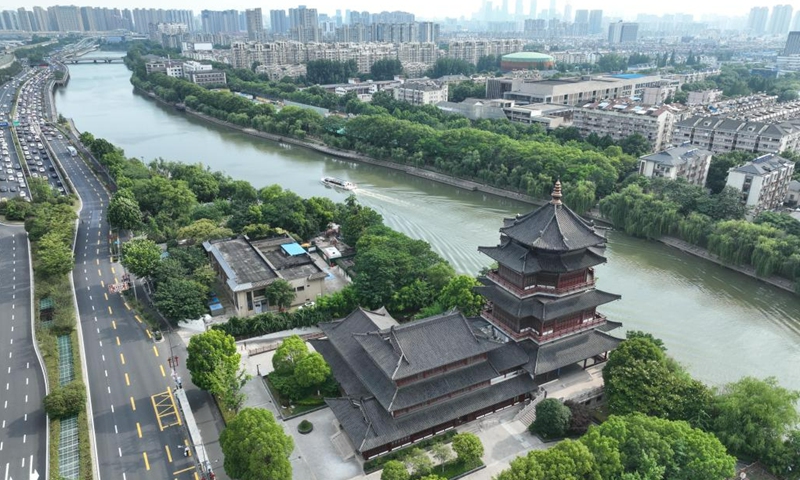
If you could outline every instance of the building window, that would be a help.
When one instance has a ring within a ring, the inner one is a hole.
[[[300,287],[296,287],[295,290],[297,292],[301,292],[305,290],[305,286],[298,286]]]

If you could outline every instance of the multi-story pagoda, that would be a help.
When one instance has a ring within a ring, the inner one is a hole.
[[[620,325],[607,320],[595,308],[621,297],[594,289],[594,267],[606,261],[600,252],[606,239],[561,202],[561,186],[557,183],[550,203],[525,216],[507,220],[501,231],[501,245],[479,249],[499,263],[498,268],[480,279],[485,286],[476,288],[489,302],[481,318],[468,319],[457,311],[400,325],[385,310],[369,311],[359,308],[343,319],[318,325],[326,336],[311,343],[325,357],[344,393],[341,398],[325,399],[356,451],[367,459],[528,399],[539,390],[540,385],[557,377],[564,367],[580,368],[602,362],[620,341],[604,332]]]
[[[496,261],[499,266],[478,280],[484,285],[475,289],[489,301],[481,316],[495,328],[498,335],[516,343],[530,354],[530,362],[526,367],[539,384],[557,377],[562,368],[579,363],[585,367],[605,361],[620,340],[604,332],[619,327],[619,323],[610,321],[596,310],[598,306],[617,300],[620,296],[596,289],[594,267],[607,261],[602,254],[606,238],[598,234],[594,228],[562,203],[561,183],[557,181],[550,202],[526,215],[504,220],[500,244],[494,247],[478,247],[480,251]]]

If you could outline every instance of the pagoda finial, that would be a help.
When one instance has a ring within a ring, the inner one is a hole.
[[[555,184],[553,190],[551,194],[552,199],[551,199],[550,203],[554,205],[563,205],[561,200],[562,196],[561,183],[559,178]]]

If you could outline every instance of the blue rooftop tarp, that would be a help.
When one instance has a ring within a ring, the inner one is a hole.
[[[282,248],[288,255],[293,256],[302,255],[306,253],[305,249],[295,242],[296,243],[291,243],[282,245]]]

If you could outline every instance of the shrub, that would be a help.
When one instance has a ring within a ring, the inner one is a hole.
[[[476,435],[469,433],[462,433],[457,435],[453,439],[453,449],[456,453],[458,460],[466,464],[472,464],[478,462],[484,453],[484,448],[481,441]]]
[[[73,416],[77,414],[85,408],[86,400],[86,391],[84,385],[78,381],[74,381],[64,386],[55,388],[44,398],[44,406],[48,415],[53,418],[60,419]]]
[[[570,425],[570,420],[571,414],[569,408],[556,399],[551,398],[541,401],[536,407],[536,418],[529,428],[531,432],[539,435],[544,439],[560,438],[564,436]]]
[[[402,462],[395,460],[390,460],[384,465],[380,480],[409,480],[410,476],[407,468]]]
[[[577,403],[572,401],[568,401],[563,404],[570,409],[570,421],[567,433],[571,435],[579,436],[585,434],[592,423],[592,409],[581,403]]]
[[[297,428],[299,433],[303,434],[307,434],[311,432],[313,429],[313,425],[310,421],[306,420],[302,420],[299,424]]]

